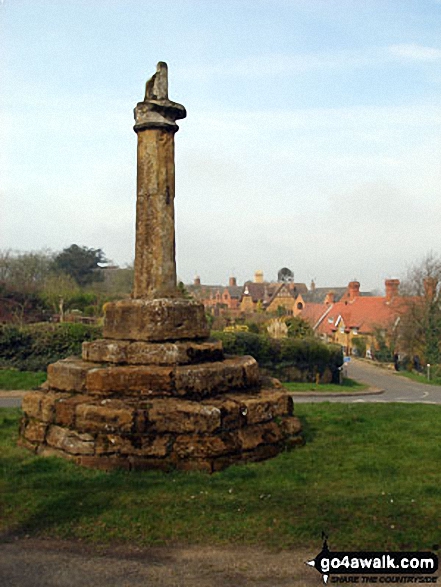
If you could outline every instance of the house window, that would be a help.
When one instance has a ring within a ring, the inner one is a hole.
[[[303,308],[303,304],[300,302],[298,302],[297,305],[297,309],[302,310]]]

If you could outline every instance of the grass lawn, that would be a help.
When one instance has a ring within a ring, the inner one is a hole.
[[[256,544],[272,548],[321,547],[321,531],[327,532],[332,550],[436,550],[440,541],[439,515],[441,500],[441,441],[440,428],[441,406],[401,404],[310,404],[299,404],[295,409],[304,422],[306,445],[265,462],[233,467],[210,476],[202,473],[116,472],[108,473],[84,469],[57,458],[40,458],[16,446],[20,409],[0,409],[0,532],[85,540],[94,543],[130,542],[141,545],[192,544]]]
[[[307,382],[290,382],[282,384],[290,391],[296,392],[307,391],[330,392],[347,392],[362,391],[368,389],[368,385],[363,384],[349,378],[344,378],[342,384],[318,384]]]
[[[13,369],[0,369],[0,389],[7,390],[19,390],[21,389],[26,390],[38,387],[46,380],[46,372],[40,372],[20,371]]]
[[[441,378],[437,377],[431,377],[430,381],[427,378],[426,372],[419,374],[413,371],[411,372],[402,370],[397,373],[397,374],[417,382],[431,385],[435,385],[440,386],[441,384]]]

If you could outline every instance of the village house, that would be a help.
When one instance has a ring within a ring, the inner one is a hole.
[[[228,286],[217,285],[211,286],[201,284],[200,276],[196,277],[193,284],[186,287],[192,296],[201,301],[206,309],[217,315],[227,312],[230,315],[245,315],[257,312],[279,313],[281,309],[285,315],[294,315],[296,299],[299,294],[307,295],[308,289],[304,283],[296,283],[292,280],[280,282],[265,282],[263,272],[259,270],[254,273],[254,280],[245,282],[244,286],[238,286],[236,277],[230,277]]]
[[[357,280],[350,282],[346,290],[337,302],[331,290],[322,303],[307,303],[299,315],[311,325],[313,329],[323,340],[341,345],[347,355],[353,354],[358,345],[354,342],[357,337],[365,337],[367,356],[374,356],[376,345],[376,336],[378,332],[389,337],[399,321],[403,306],[403,298],[400,297],[399,290],[400,283],[398,279],[387,279],[385,283],[385,296],[362,295],[360,291],[360,284]]]

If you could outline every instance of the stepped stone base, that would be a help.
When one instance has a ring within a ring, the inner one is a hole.
[[[153,399],[149,401],[130,399],[93,399],[89,396],[51,391],[37,391],[26,395],[23,401],[24,415],[21,430],[21,445],[43,456],[62,456],[84,466],[108,470],[116,468],[130,469],[195,469],[210,472],[220,470],[233,463],[262,460],[274,456],[287,446],[302,444],[300,421],[292,415],[292,398],[283,392],[266,390],[251,394],[226,394],[220,397],[199,402],[170,398]]]
[[[207,339],[208,330],[202,305],[192,301],[175,298],[148,300],[125,300],[105,305],[104,339],[83,343],[82,358],[71,357],[49,365],[47,381],[41,389],[27,394],[23,399],[20,444],[42,456],[60,456],[83,466],[108,470],[118,468],[127,470],[142,469],[218,471],[234,463],[261,460],[275,456],[282,450],[302,443],[300,422],[293,414],[293,398],[270,382],[271,388],[263,389],[258,366],[252,356],[224,357],[221,343]]]

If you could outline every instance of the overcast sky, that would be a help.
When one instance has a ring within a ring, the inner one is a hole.
[[[0,0],[1,105],[1,205],[0,248],[27,251],[47,248],[57,251],[73,243],[101,249],[120,266],[133,261],[136,188],[136,136],[133,130],[133,107],[143,99],[145,83],[161,59],[169,65],[169,97],[185,106],[188,114],[176,136],[176,220],[178,276],[188,283],[199,273],[203,283],[225,283],[233,273],[241,284],[260,268],[270,281],[284,265],[293,270],[297,281],[308,283],[314,278],[318,286],[340,286],[355,278],[364,289],[381,288],[386,277],[403,277],[407,267],[430,252],[441,253],[441,1],[435,0]]]

